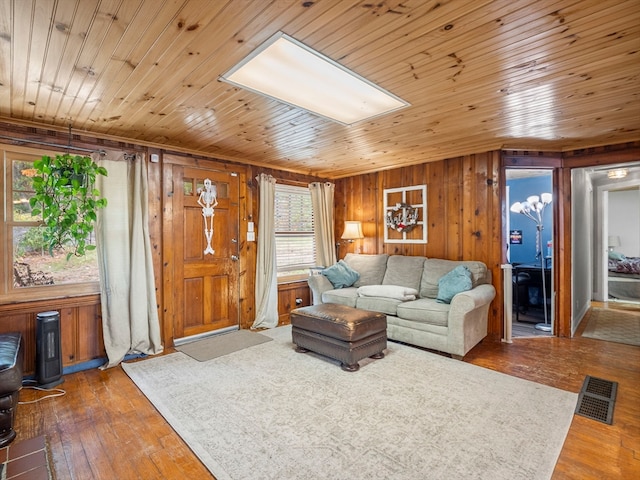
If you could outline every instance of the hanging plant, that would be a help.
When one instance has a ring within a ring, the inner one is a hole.
[[[68,154],[58,154],[53,157],[46,155],[34,162],[35,175],[32,177],[34,194],[30,199],[31,212],[32,216],[42,216],[45,245],[52,256],[54,249],[62,249],[67,251],[67,260],[73,255],[82,256],[88,251],[96,248],[88,242],[97,218],[97,211],[107,205],[107,201],[94,186],[98,175],[108,176],[106,169],[97,165],[90,156],[72,155]]]

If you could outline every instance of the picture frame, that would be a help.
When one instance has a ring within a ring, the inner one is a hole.
[[[384,217],[384,243],[405,243],[424,244],[428,243],[427,236],[427,185],[416,185],[412,186],[384,189],[383,193],[384,201],[383,209]]]

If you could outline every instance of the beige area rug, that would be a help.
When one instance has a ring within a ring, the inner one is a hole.
[[[640,346],[640,311],[616,309],[605,309],[594,307],[591,311],[587,325],[582,335],[585,337],[638,346]]]
[[[247,330],[237,330],[232,332],[209,337],[176,347],[177,350],[182,352],[201,362],[206,361],[250,347],[271,341],[270,337],[254,332]]]
[[[396,480],[449,479],[526,480],[550,478],[572,420],[577,400],[577,394],[538,384],[403,345],[390,342],[384,359],[362,361],[358,373],[343,372],[337,362],[309,353],[295,353],[289,326],[263,332],[275,340],[203,363],[178,352],[121,366],[218,480],[392,479]]]

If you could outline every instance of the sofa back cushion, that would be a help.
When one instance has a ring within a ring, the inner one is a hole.
[[[484,263],[477,261],[457,261],[431,258],[424,261],[424,268],[419,291],[422,298],[436,298],[438,294],[438,283],[441,277],[445,275],[458,266],[463,265],[469,269],[472,275],[472,284],[473,288],[481,284],[490,283],[489,271]]]
[[[426,257],[418,256],[413,256],[393,255],[388,258],[386,271],[382,283],[384,285],[394,285],[411,288],[419,291],[421,279],[423,273]]]
[[[365,285],[381,285],[384,277],[386,268],[387,261],[389,254],[357,254],[347,253],[344,260],[348,265],[360,275],[359,279],[354,283],[354,287],[359,287]]]

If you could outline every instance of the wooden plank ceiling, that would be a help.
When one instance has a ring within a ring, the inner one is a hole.
[[[377,2],[341,0],[0,0],[0,119],[89,133],[98,136],[122,138],[252,164],[334,178],[502,148],[559,151],[640,140],[640,3],[636,0],[390,0]],[[219,81],[218,77],[276,32],[285,32],[408,101],[411,107],[350,126],[344,126]]]

